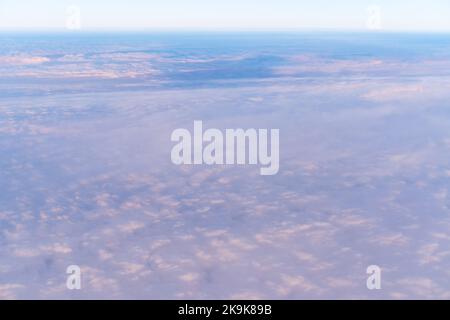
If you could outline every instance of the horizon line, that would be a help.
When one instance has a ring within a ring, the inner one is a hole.
[[[65,28],[0,28],[0,33],[54,33],[77,34],[100,33],[353,33],[376,34],[450,34],[450,30],[428,30],[419,29],[415,30],[409,29],[376,29],[376,30],[360,28],[354,28],[350,29],[344,28],[273,28],[269,29],[257,28],[117,28],[107,27],[105,28],[84,28],[73,30]]]

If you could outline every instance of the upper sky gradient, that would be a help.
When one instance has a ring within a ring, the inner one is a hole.
[[[184,29],[195,30],[292,30],[315,29],[352,30],[366,30],[370,12],[369,7],[375,6],[379,8],[380,16],[380,26],[383,30],[394,31],[432,31],[445,32],[450,31],[450,2],[446,0],[401,0],[397,1],[379,0],[345,0],[341,1],[327,0],[306,1],[302,0],[168,0],[163,1],[149,0],[43,0],[39,1],[29,0],[0,0],[0,30],[21,30],[64,29],[67,21],[67,7],[73,5],[79,7],[81,12],[81,25],[83,30],[98,29],[129,30],[150,30],[161,29],[180,30]]]

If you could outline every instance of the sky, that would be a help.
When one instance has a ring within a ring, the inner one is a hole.
[[[445,32],[450,31],[450,2],[446,0],[400,0],[396,1],[382,0],[317,0],[313,1],[299,0],[175,0],[95,0],[0,0],[0,30],[13,30],[66,29],[68,17],[74,12],[67,9],[72,5],[80,9],[80,30],[102,29],[125,30],[242,30],[293,30],[316,29],[351,30],[367,30],[369,18],[379,13],[377,29],[392,31],[432,31]],[[372,8],[378,8],[374,12]]]

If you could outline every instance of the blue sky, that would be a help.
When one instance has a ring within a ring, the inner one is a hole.
[[[381,11],[381,25],[384,30],[419,31],[450,31],[450,3],[446,0],[400,0],[396,1],[380,0],[344,0],[340,1],[328,0],[307,1],[303,0],[230,0],[226,1],[212,0],[130,0],[126,1],[122,0],[0,0],[0,29],[64,29],[67,18],[67,6],[76,5],[81,9],[82,29],[142,29],[190,29],[207,30],[226,29],[272,30],[295,29],[341,29],[362,30],[366,28],[369,6],[378,6]]]

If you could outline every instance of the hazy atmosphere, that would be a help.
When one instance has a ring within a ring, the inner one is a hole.
[[[184,18],[176,19],[187,5],[175,0],[161,6],[145,1],[130,1],[121,19],[118,15],[125,3],[117,1],[66,3],[62,1],[41,1],[41,9],[32,1],[5,1],[0,1],[0,265],[0,299],[450,299],[450,39],[448,17],[450,6],[446,1],[411,1],[409,18],[397,16],[402,6],[382,1],[374,7],[364,1],[345,1],[342,8],[333,1],[316,1],[313,6],[297,1],[228,2],[193,1]],[[261,176],[257,165],[175,165],[171,160],[171,133],[179,127],[192,131],[195,120],[201,120],[205,129],[252,128],[279,129],[279,171],[273,176]],[[368,291],[366,269],[373,264],[382,269],[382,288]],[[81,267],[82,289],[68,290],[66,268],[72,264]],[[67,22],[66,6],[79,5],[74,14],[82,19]],[[425,6],[430,14],[421,20],[415,9]],[[147,17],[145,9],[158,15],[158,21]],[[208,12],[225,13],[217,20]],[[319,8],[326,3],[329,9],[324,14]],[[175,31],[148,31],[168,27]],[[184,30],[180,27],[205,29],[201,31]],[[235,8],[248,8],[235,16]],[[252,6],[258,6],[254,16],[250,16]],[[105,17],[95,14],[105,7]],[[103,32],[96,28],[117,29]]]

